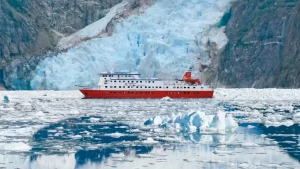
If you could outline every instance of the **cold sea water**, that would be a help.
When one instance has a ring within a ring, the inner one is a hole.
[[[82,95],[77,91],[6,91],[0,93],[1,98],[7,97],[0,103],[0,168],[41,169],[52,169],[61,168],[65,169],[106,168],[138,169],[155,168],[159,169],[208,168],[300,168],[300,126],[300,90],[280,90],[274,89],[266,90],[244,89],[217,89],[213,99],[175,99],[171,100],[151,99],[120,100],[116,99],[107,100],[99,99],[82,99]]]

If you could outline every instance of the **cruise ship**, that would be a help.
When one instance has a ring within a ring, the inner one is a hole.
[[[174,98],[212,98],[214,92],[213,88],[208,85],[201,83],[199,79],[193,79],[191,70],[186,71],[181,79],[176,79],[172,81],[163,80],[155,78],[140,78],[140,74],[136,73],[128,72],[105,72],[100,74],[100,78],[98,84],[98,88],[93,89],[83,88],[79,90],[84,96],[84,98],[91,99],[125,99],[144,98],[155,99],[167,97]]]

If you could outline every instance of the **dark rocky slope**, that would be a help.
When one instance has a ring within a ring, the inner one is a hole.
[[[300,17],[300,0],[242,0],[234,3],[231,9],[231,17],[226,27],[226,31],[229,41],[221,55],[214,62],[212,72],[217,72],[214,78],[218,86],[235,87],[254,87],[258,88],[267,87],[274,87],[295,88],[300,87]]]
[[[26,88],[26,76],[28,76],[31,70],[35,68],[36,64],[42,59],[41,56],[46,57],[45,52],[51,51],[53,52],[59,39],[63,36],[69,35],[91,23],[103,17],[110,8],[122,0],[0,0],[0,82],[4,81],[9,88]],[[15,82],[10,81],[10,76],[17,73],[21,81]]]

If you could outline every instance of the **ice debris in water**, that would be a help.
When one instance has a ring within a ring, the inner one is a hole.
[[[152,138],[148,137],[147,140],[143,140],[143,143],[146,144],[154,144],[159,142],[157,141],[156,141]]]
[[[199,111],[191,111],[185,114],[179,113],[177,115],[173,114],[169,117],[164,117],[156,116],[152,118],[147,120],[144,124],[145,125],[164,126],[173,127],[182,131],[187,131],[192,133],[197,131],[202,132],[209,132],[216,133],[225,134],[226,131],[234,131],[238,126],[237,122],[233,118],[232,114],[225,114],[225,112],[221,111],[218,112],[215,116],[207,115],[203,112]]]
[[[8,95],[7,97],[5,94],[3,101],[4,103],[8,103],[9,101]]]
[[[16,151],[21,152],[26,151],[30,151],[31,147],[27,144],[22,142],[15,142],[11,143],[0,143],[0,152],[1,150],[8,151]]]
[[[162,125],[163,121],[163,120],[160,116],[156,116],[152,118],[147,120],[144,124],[145,125],[156,125],[154,126]]]
[[[164,97],[160,100],[165,101],[171,101],[173,100],[169,97],[167,96],[165,97]]]

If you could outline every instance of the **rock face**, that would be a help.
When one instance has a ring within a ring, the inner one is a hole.
[[[214,78],[210,77],[212,81],[217,81],[218,86],[235,87],[254,87],[258,88],[267,87],[300,87],[300,35],[300,1],[296,0],[254,0],[248,1],[242,0],[234,3],[231,9],[231,17],[226,27],[226,31],[229,41],[222,53],[212,66],[213,68],[210,72],[215,75]]]
[[[45,53],[49,51],[53,52],[58,41],[62,36],[66,36],[103,17],[110,8],[120,2],[122,0],[0,0],[0,81],[4,81],[7,87],[15,89],[20,88],[26,88],[26,77],[30,72],[43,57],[46,57]],[[22,81],[15,82],[11,81],[9,77],[13,75],[19,76]]]

